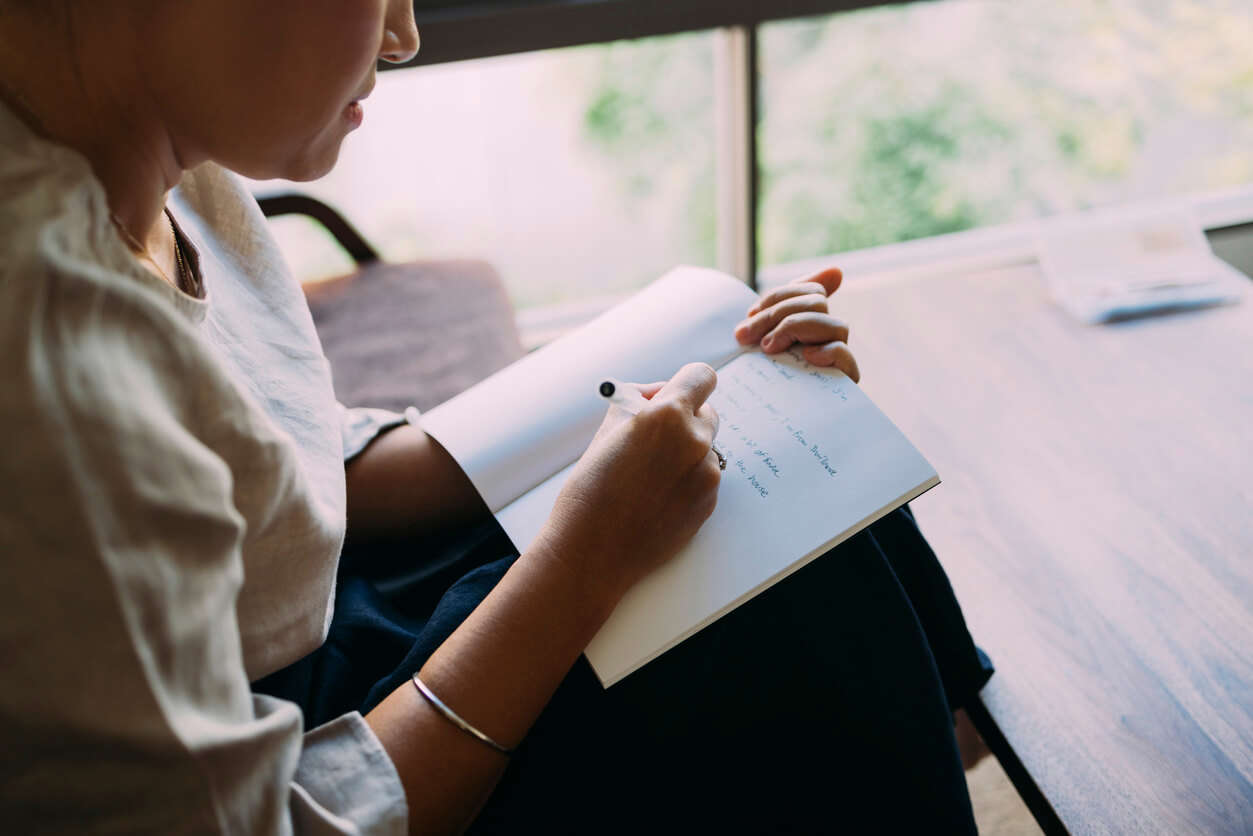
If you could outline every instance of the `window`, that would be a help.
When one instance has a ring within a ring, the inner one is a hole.
[[[760,40],[762,118],[759,133],[762,178],[758,235],[762,264],[790,261],[1090,207],[1206,191],[1253,182],[1253,7],[1245,0],[1018,0],[1007,2],[950,0],[880,8],[762,26]]]
[[[518,309],[618,294],[639,288],[678,262],[712,264],[714,247],[713,118],[705,99],[711,95],[713,57],[708,32],[384,72],[367,106],[366,124],[348,139],[336,170],[313,184],[255,183],[259,195],[294,187],[337,206],[389,260],[465,257],[487,259],[500,272]],[[275,230],[299,277],[309,280],[344,272],[351,266],[312,222],[280,218]]]

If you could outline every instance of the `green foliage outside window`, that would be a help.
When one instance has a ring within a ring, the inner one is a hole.
[[[1253,181],[1253,10],[1247,0],[1135,0],[1119,3],[1092,0],[950,1],[879,8],[763,27],[761,35],[762,96],[759,247],[765,265],[1088,207],[1245,184]],[[664,188],[677,191],[692,205],[711,206],[712,162],[707,153],[692,154],[685,130],[710,121],[708,42],[696,39],[659,39],[646,43],[606,47],[589,95],[584,124],[586,140],[621,168],[622,200],[642,200]],[[701,217],[690,225],[692,254],[713,260],[713,219]]]

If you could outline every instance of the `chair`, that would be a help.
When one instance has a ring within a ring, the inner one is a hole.
[[[335,393],[343,404],[401,410],[413,404],[423,411],[447,399],[524,355],[509,298],[496,271],[487,262],[476,260],[428,260],[400,263],[386,263],[357,230],[332,207],[306,195],[284,194],[258,200],[266,217],[303,213],[323,225],[356,262],[358,269],[349,275],[305,286],[306,294],[317,330],[332,369]]]

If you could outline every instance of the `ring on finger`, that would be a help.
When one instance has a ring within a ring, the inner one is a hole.
[[[727,466],[727,460],[723,453],[718,448],[716,445],[711,445],[711,449],[717,458],[720,471],[725,471]]]

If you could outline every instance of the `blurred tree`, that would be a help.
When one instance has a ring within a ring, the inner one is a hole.
[[[758,232],[763,264],[787,261],[1092,206],[1250,182],[1253,175],[1253,6],[1248,0],[1127,0],[1117,3],[1086,0],[947,0],[895,6],[769,25],[762,29],[761,220]],[[585,111],[587,139],[618,165],[626,199],[672,188],[680,207],[699,189],[706,207],[713,177],[706,154],[699,165],[684,166],[681,150],[706,139],[689,135],[688,125],[709,125],[711,100],[700,85],[710,82],[708,47],[659,38],[651,49],[606,50]],[[707,261],[712,257],[713,218],[694,225],[693,253]]]
[[[712,105],[713,83],[712,41],[706,34],[648,39],[586,48],[598,55],[598,69],[589,80],[583,132],[589,145],[606,155],[619,174],[620,196],[630,212],[664,205],[675,228],[685,230],[684,260],[698,264],[714,263],[716,224],[714,201],[713,122]]]

